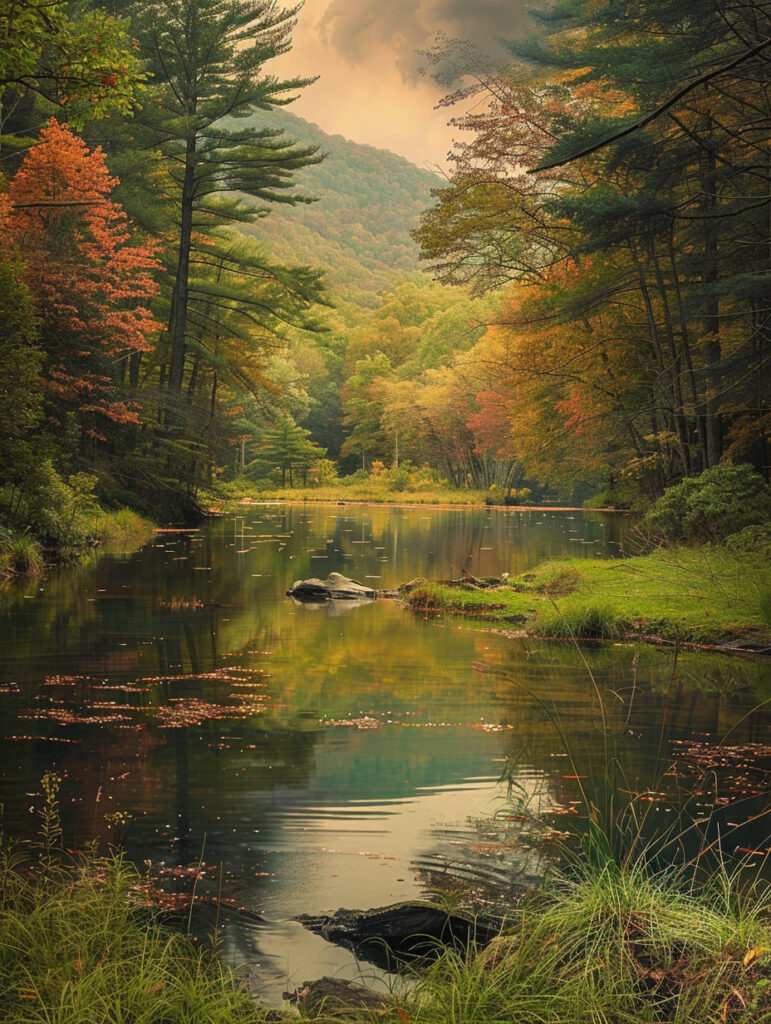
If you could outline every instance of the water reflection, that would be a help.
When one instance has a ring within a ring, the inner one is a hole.
[[[225,950],[233,962],[260,962],[260,981],[275,1002],[283,988],[317,974],[356,971],[354,960],[290,921],[297,914],[385,904],[463,880],[505,893],[530,884],[553,845],[502,816],[506,785],[497,781],[506,767],[528,807],[569,821],[582,784],[601,790],[604,765],[595,686],[604,693],[628,789],[647,788],[657,760],[671,758],[679,741],[733,733],[732,742],[762,744],[764,720],[747,712],[769,686],[762,664],[719,656],[696,655],[617,646],[588,647],[581,658],[570,645],[506,639],[475,627],[420,619],[389,602],[368,603],[342,615],[293,603],[283,595],[293,580],[338,570],[379,587],[392,587],[408,578],[521,572],[544,558],[566,554],[607,558],[624,544],[627,520],[590,514],[299,506],[247,508],[242,516],[212,523],[202,530],[159,533],[149,546],[130,555],[104,554],[87,564],[3,591],[0,770],[7,831],[24,835],[35,831],[38,778],[50,766],[64,771],[63,812],[69,842],[122,831],[104,818],[119,809],[134,816],[125,841],[132,857],[176,864],[206,861],[201,893],[220,891],[251,916],[226,915]],[[553,716],[566,725],[584,780],[573,779]],[[732,834],[736,846],[760,842],[757,832]],[[654,803],[651,819],[668,812]]]

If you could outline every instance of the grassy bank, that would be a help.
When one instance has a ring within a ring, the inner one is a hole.
[[[329,502],[337,504],[348,502],[388,503],[404,505],[484,505],[488,493],[483,490],[445,488],[439,487],[412,489],[394,489],[385,483],[381,484],[375,479],[367,479],[342,486],[338,484],[326,486],[262,489],[223,489],[203,496],[202,501],[207,507],[223,508],[249,501],[262,502],[278,501],[287,502]]]
[[[570,878],[556,877],[512,912],[506,933],[483,952],[464,956],[448,951],[417,980],[416,987],[381,1011],[349,1009],[342,1014],[349,1024],[577,1024],[593,1021],[615,1024],[668,1021],[680,1024],[760,1024],[771,1020],[771,934],[764,900],[743,891],[722,873],[701,893],[690,892],[675,875],[651,875],[644,867],[622,868],[607,863]],[[0,855],[0,978],[4,1024],[256,1024],[285,1017],[256,1007],[231,974],[184,935],[158,924],[146,909],[142,878],[120,859],[88,856],[59,867],[44,856],[29,864],[30,847],[9,848]],[[314,1019],[341,1020],[321,1010]]]
[[[432,968],[392,1019],[420,1024],[621,1024],[666,1021],[682,1024],[760,1024],[771,1019],[771,930],[762,915],[762,900],[741,897],[730,882],[698,895],[681,891],[675,879],[647,875],[641,868],[624,871],[608,867],[571,881],[562,879],[532,897],[513,917],[513,929],[480,955],[469,959],[448,953]]]
[[[768,581],[768,561],[749,552],[734,552],[725,546],[662,549],[644,556],[616,560],[578,559],[550,562],[499,585],[482,589],[469,582],[429,583],[411,592],[408,601],[414,610],[452,612],[524,628],[533,635],[547,637],[619,638],[639,635],[706,644],[721,643],[741,635],[752,634],[760,640],[771,635],[771,586]]]
[[[107,511],[90,506],[84,511],[75,511],[60,527],[55,535],[39,538],[28,532],[21,532],[0,527],[0,578],[34,575],[42,571],[47,561],[72,561],[98,545],[110,543],[139,546],[152,536],[154,525],[133,511],[126,509]]]
[[[257,1024],[265,1019],[214,957],[203,955],[187,937],[156,924],[143,907],[142,879],[121,859],[85,857],[64,866],[55,865],[42,854],[30,863],[30,846],[5,848],[0,859],[0,986],[4,1024],[236,1024]]]

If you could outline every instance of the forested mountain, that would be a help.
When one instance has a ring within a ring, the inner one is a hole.
[[[279,129],[303,146],[316,145],[325,156],[322,162],[302,169],[294,176],[297,190],[317,201],[295,206],[274,205],[269,216],[240,229],[264,241],[271,252],[283,260],[323,267],[334,298],[373,307],[376,294],[394,285],[402,277],[418,270],[418,250],[409,233],[430,201],[430,190],[443,184],[437,173],[419,168],[394,153],[350,141],[339,135],[332,135],[283,109],[256,113],[253,124]]]

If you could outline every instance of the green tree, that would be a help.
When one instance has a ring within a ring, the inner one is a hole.
[[[247,321],[260,323],[282,313],[274,301],[278,290],[305,307],[320,297],[319,276],[305,268],[293,273],[270,266],[258,255],[235,255],[222,236],[227,226],[256,220],[267,212],[266,203],[300,203],[301,197],[291,192],[293,172],[319,159],[313,146],[299,146],[276,129],[258,127],[255,123],[236,125],[259,110],[287,103],[312,79],[280,80],[264,72],[266,62],[288,51],[297,8],[282,9],[272,0],[140,0],[134,7],[133,23],[156,80],[136,118],[139,141],[157,156],[148,183],[157,196],[171,196],[179,233],[171,270],[174,280],[169,309],[170,350],[166,387],[173,399],[181,393],[189,342],[203,319],[216,334],[222,327],[218,312],[221,297]],[[273,286],[273,294],[252,294],[231,282],[239,273]],[[215,286],[195,283],[194,276],[203,268],[215,269]]]
[[[55,0],[5,0],[0,10],[0,134],[6,121],[30,94],[57,108],[75,127],[90,119],[116,113],[129,113],[144,79],[141,63],[133,48],[127,19],[117,18],[88,3],[68,3]],[[26,144],[27,139],[7,137],[5,143]]]
[[[23,269],[20,265],[5,261],[0,263],[0,402],[0,484],[11,489],[4,494],[8,504],[13,504],[13,491],[29,474],[39,456],[40,437],[37,430],[43,413],[39,382],[42,354],[38,344],[38,326],[32,298],[23,280]]]
[[[298,426],[288,414],[279,418],[275,426],[264,431],[258,447],[257,455],[247,465],[245,470],[248,475],[260,477],[276,469],[280,470],[282,475],[282,486],[286,486],[288,473],[290,487],[294,487],[294,472],[301,471],[305,484],[308,469],[326,454],[324,450],[309,440],[310,431]]]

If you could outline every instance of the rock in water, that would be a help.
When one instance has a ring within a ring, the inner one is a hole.
[[[349,600],[376,599],[378,595],[376,590],[368,587],[355,580],[348,578],[337,572],[331,572],[325,581],[315,578],[297,581],[286,591],[287,596],[300,600],[315,602],[322,602],[330,600]]]
[[[394,962],[435,957],[441,948],[453,948],[463,951],[470,943],[482,948],[501,932],[501,920],[478,917],[458,911],[454,912],[429,904],[408,902],[365,911],[340,909],[332,915],[302,916],[297,919],[304,926],[328,941],[349,948],[359,957],[386,969],[393,969]]]
[[[284,998],[295,1004],[307,1014],[314,1016],[319,1013],[332,1016],[343,1015],[347,1019],[352,1019],[351,1009],[365,1009],[379,1011],[386,1009],[388,1005],[388,997],[374,992],[345,980],[326,976],[314,981],[305,981],[302,986],[293,993],[284,993]]]

